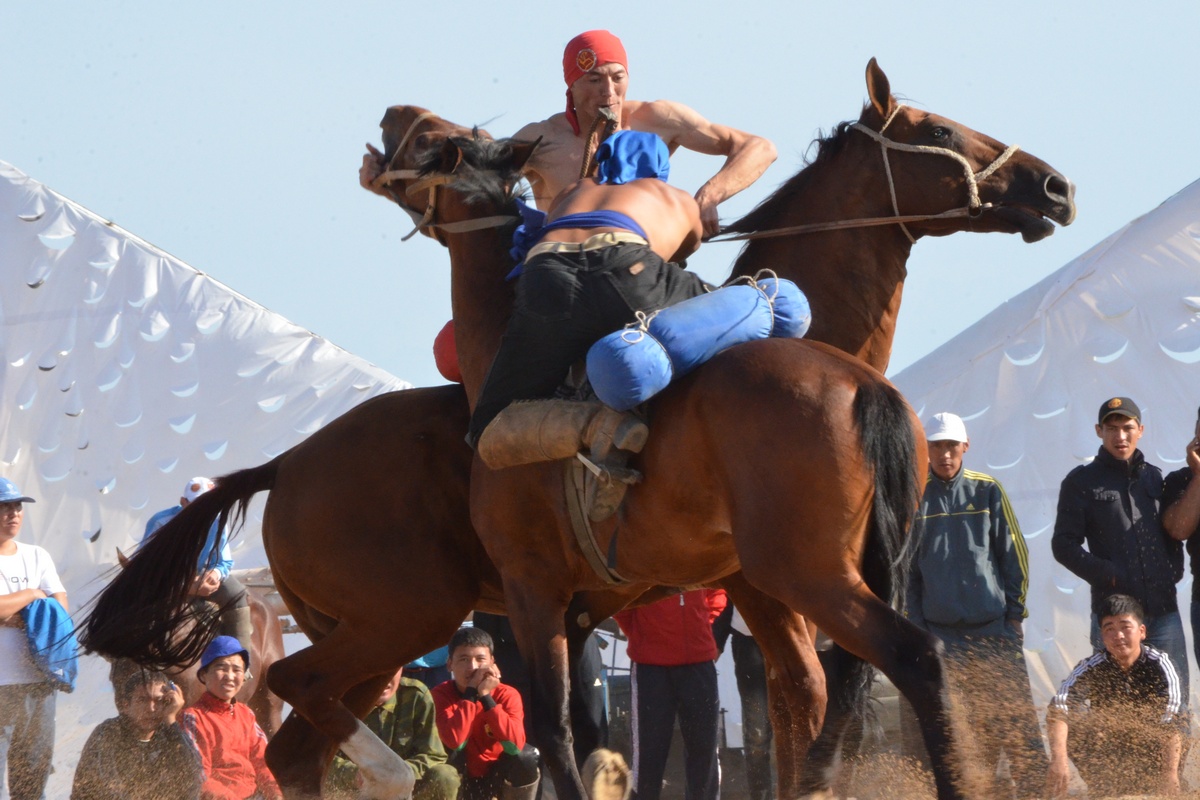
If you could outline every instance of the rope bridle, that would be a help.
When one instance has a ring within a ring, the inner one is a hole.
[[[904,105],[899,103],[888,117],[878,133],[860,122],[851,123],[850,128],[860,132],[879,143],[894,216],[866,218],[800,225],[776,229],[728,235],[722,234],[706,241],[711,242],[734,241],[769,238],[815,232],[897,224],[912,245],[917,241],[908,229],[906,223],[912,222],[977,216],[993,205],[980,202],[978,185],[997,171],[1020,149],[1018,145],[1010,145],[981,171],[975,172],[965,157],[947,148],[925,145],[915,145],[898,142],[885,136],[885,132]],[[967,206],[935,214],[921,215],[902,215],[899,209],[888,150],[939,155],[951,158],[962,166],[968,194]]]
[[[434,174],[423,177],[419,171],[414,169],[396,169],[383,172],[371,182],[375,187],[386,187],[399,206],[413,219],[416,227],[400,240],[407,241],[420,231],[429,229],[440,244],[447,244],[438,234],[439,231],[453,234],[500,227],[520,218],[510,215],[496,215],[455,222],[434,222],[438,201],[438,188],[452,184],[459,179],[453,174]],[[403,202],[397,192],[387,185],[397,180],[411,180],[415,181],[405,189],[404,195],[410,197],[423,191],[429,191],[424,215],[419,216]],[[420,123],[431,118],[438,118],[436,114],[427,111],[416,117],[398,144],[392,159],[402,154]]]

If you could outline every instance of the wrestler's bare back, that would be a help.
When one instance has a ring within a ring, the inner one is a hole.
[[[559,113],[545,120],[527,125],[515,134],[513,138],[530,142],[541,137],[541,142],[524,169],[532,187],[536,206],[545,212],[560,192],[579,178],[586,140],[586,130],[576,137],[564,113]],[[622,107],[620,128],[654,133],[663,138],[672,154],[677,147],[668,111],[671,103],[664,101],[649,102],[626,100]]]
[[[620,185],[600,184],[593,179],[580,180],[569,186],[555,198],[548,213],[548,220],[552,221],[571,214],[605,210],[617,211],[635,220],[646,233],[652,250],[665,260],[678,261],[693,253],[699,246],[702,234],[699,206],[690,195],[655,178],[644,178]],[[619,228],[567,228],[548,232],[542,240],[579,243],[598,233],[623,230]]]

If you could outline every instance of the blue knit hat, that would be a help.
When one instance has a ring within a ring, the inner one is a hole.
[[[241,655],[247,671],[250,667],[250,654],[235,637],[222,635],[215,637],[205,650],[200,661],[200,669],[204,670],[214,661],[231,655]]]
[[[36,502],[33,498],[23,495],[14,483],[6,478],[0,477],[0,503],[23,502]]]

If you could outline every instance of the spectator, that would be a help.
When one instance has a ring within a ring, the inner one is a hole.
[[[1193,647],[1200,662],[1200,640],[1196,637],[1200,626],[1200,536],[1196,535],[1200,528],[1200,481],[1192,481],[1193,477],[1200,472],[1200,413],[1198,415],[1193,438],[1186,447],[1186,466],[1169,474],[1164,482],[1162,523],[1167,532],[1173,539],[1187,542],[1186,547],[1190,560],[1193,577],[1191,607],[1191,621],[1193,632]]]
[[[182,725],[199,754],[203,770],[202,797],[206,800],[246,800],[253,797],[268,800],[282,800],[282,794],[265,762],[266,736],[257,723],[253,711],[235,699],[245,681],[246,672],[251,667],[249,653],[237,640],[227,636],[217,636],[203,653],[197,677],[207,690],[193,705],[183,711]]]
[[[1183,577],[1183,545],[1166,534],[1159,519],[1164,480],[1159,469],[1146,461],[1137,444],[1144,432],[1141,411],[1132,399],[1115,396],[1101,404],[1095,429],[1103,444],[1093,462],[1073,469],[1061,483],[1052,547],[1055,559],[1091,585],[1091,643],[1097,652],[1103,649],[1098,611],[1104,598],[1113,594],[1127,594],[1136,599],[1143,609],[1147,643],[1167,653],[1179,674],[1185,703],[1188,696],[1187,655],[1183,628],[1178,609],[1175,584]]]
[[[724,590],[698,589],[619,613],[615,617],[628,639],[627,651],[631,662],[633,753],[633,779],[638,800],[658,800],[677,716],[685,748],[686,800],[716,800],[719,794],[718,736],[719,703],[715,662],[718,653],[711,626],[728,602]]]
[[[431,690],[436,709],[437,728],[444,746],[451,754],[451,761],[464,775],[460,793],[461,800],[532,800],[536,795],[539,781],[538,750],[525,742],[523,703],[517,690],[500,682],[500,673],[495,664],[493,641],[484,630],[464,626],[456,632],[449,644],[449,667],[452,677]]]
[[[198,756],[175,719],[184,704],[183,692],[163,673],[137,669],[113,687],[118,716],[104,721],[94,729],[85,744],[75,771],[71,800],[128,800],[199,799],[203,771]]]
[[[593,632],[588,638],[580,657],[573,666],[569,696],[569,705],[576,762],[582,764],[592,751],[607,746],[607,716],[605,706],[605,687],[603,681],[603,667],[598,636]],[[517,647],[516,640],[507,616],[489,614],[476,611],[472,617],[474,627],[487,631],[492,638],[497,666],[505,677],[506,684],[518,690],[523,699],[530,698],[532,690],[531,679],[526,664]],[[525,718],[526,738],[531,734],[531,719]]]
[[[0,477],[0,644],[0,772],[7,770],[9,795],[12,800],[35,800],[42,797],[51,768],[55,731],[56,688],[37,663],[28,640],[21,613],[35,601],[54,598],[65,610],[68,604],[67,594],[48,552],[41,547],[16,541],[23,521],[24,504],[36,502],[21,492],[12,481]]]
[[[458,771],[447,763],[447,754],[437,733],[434,703],[429,691],[421,682],[403,676],[403,668],[393,676],[364,720],[366,726],[412,768],[416,781],[412,800],[456,800],[460,783]],[[361,783],[357,766],[339,752],[326,779],[326,786],[341,797],[354,797]]]
[[[1046,717],[1052,757],[1045,788],[1052,798],[1065,795],[1069,776],[1068,759],[1075,764],[1088,788],[1088,797],[1179,793],[1179,762],[1186,725],[1178,676],[1168,654],[1144,643],[1148,634],[1140,604],[1130,596],[1117,594],[1105,596],[1099,608],[1104,649],[1078,663],[1053,699]]]
[[[1022,622],[1027,615],[1028,549],[1006,492],[994,477],[962,468],[970,440],[962,419],[951,413],[938,413],[926,426],[929,473],[916,522],[918,549],[910,580],[907,608],[911,620],[943,641],[952,685],[960,693],[979,756],[990,775],[995,776],[1001,750],[1006,751],[1018,798],[1039,796],[1047,763],[1024,656]],[[1012,787],[994,787],[993,796],[1012,796]]]
[[[233,562],[225,531],[219,529],[220,521],[215,519],[197,563],[197,574],[192,591],[195,597],[215,604],[222,611],[218,633],[248,644],[252,641],[252,619],[245,588],[236,577],[231,576]],[[199,496],[214,488],[214,481],[205,477],[194,477],[186,484],[178,505],[162,510],[151,517],[146,526],[142,541],[143,545],[159,529],[164,526]]]

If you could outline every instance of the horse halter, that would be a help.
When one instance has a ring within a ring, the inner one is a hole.
[[[940,155],[954,159],[962,166],[968,194],[967,216],[976,216],[992,204],[981,204],[977,185],[992,175],[1019,150],[1019,145],[1010,145],[986,167],[978,172],[974,172],[970,164],[964,156],[947,148],[924,145],[915,145],[898,142],[885,136],[885,132],[904,105],[898,104],[877,133],[860,122],[853,123],[850,127],[866,135],[880,144],[893,211],[896,218],[901,218],[897,200],[894,181],[890,165],[889,150]],[[903,221],[897,223],[912,245],[916,242]],[[934,215],[926,219],[935,219],[944,215]]]
[[[458,178],[448,173],[427,175],[423,177],[419,170],[412,169],[387,170],[373,180],[372,184],[377,187],[384,187],[396,180],[415,180],[405,190],[405,195],[410,196],[428,190],[428,196],[424,214],[420,215],[405,205],[395,191],[388,189],[397,203],[414,221],[415,228],[400,239],[406,242],[420,231],[430,228],[435,239],[445,247],[446,243],[438,234],[439,230],[448,233],[461,233],[503,226],[517,218],[511,215],[490,216],[456,222],[438,223],[433,221],[437,207],[437,191],[439,187],[453,184]],[[432,112],[427,111],[418,115],[413,121],[397,146],[392,160],[401,155],[420,124],[430,118],[441,118]]]

